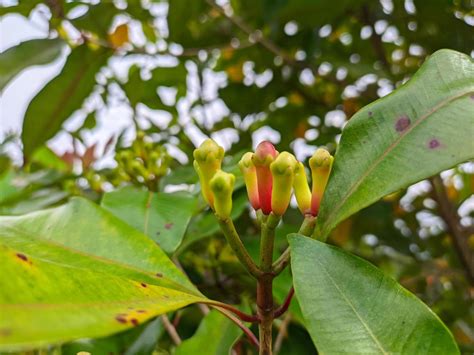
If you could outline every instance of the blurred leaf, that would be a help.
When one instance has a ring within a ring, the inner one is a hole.
[[[35,97],[28,106],[23,123],[22,140],[24,147],[23,153],[26,159],[30,158],[35,149],[54,136],[60,129],[64,121],[81,106],[83,102],[90,94],[95,84],[95,76],[102,66],[106,63],[108,58],[111,53],[105,50],[92,50],[85,45],[82,45],[72,50],[60,74],[47,84]]]
[[[195,334],[190,338],[185,340],[176,348],[175,355],[184,355],[196,353],[204,355],[219,355],[230,354],[233,344],[239,339],[243,332],[231,321],[221,313],[216,310],[211,310],[207,316],[202,320]]]
[[[31,159],[32,163],[40,165],[41,167],[55,170],[63,172],[67,172],[70,171],[70,166],[63,160],[54,153],[51,149],[46,146],[43,146],[35,151]]]
[[[474,157],[474,149],[472,137],[472,118],[474,114],[474,61],[469,56],[449,50],[441,50],[432,56],[409,82],[390,95],[365,107],[353,117],[343,131],[341,141],[337,151],[331,176],[322,203],[318,221],[322,235],[326,235],[342,220],[386,195],[462,162]]]
[[[18,349],[77,338],[102,336],[135,326],[157,315],[200,301],[207,302],[187,279],[157,246],[144,235],[99,207],[85,200],[76,198],[64,206],[19,217],[1,217],[0,240],[2,257],[1,278],[10,282],[2,284],[0,299],[3,308],[0,327],[3,331],[0,340],[0,349]]]
[[[172,194],[160,192],[156,193],[137,189],[133,187],[125,187],[119,190],[107,193],[103,197],[101,205],[110,212],[138,230],[142,231],[158,244],[166,253],[173,253],[181,243],[183,237],[189,222],[196,208],[196,201],[193,195],[182,193],[176,193]]]
[[[417,298],[368,262],[334,247],[300,235],[292,235],[289,239],[291,250],[291,262],[296,294],[301,306],[306,325],[320,353],[360,353],[387,354],[391,353],[410,354],[459,354],[458,349],[450,332],[433,312]]]
[[[1,92],[11,79],[12,79],[23,70],[31,66],[48,64],[58,58],[64,45],[64,41],[60,39],[35,39],[33,40],[25,41],[0,53],[0,90]]]
[[[102,338],[92,339],[82,339],[63,345],[61,349],[62,355],[75,355],[80,352],[88,352],[92,354],[108,354],[112,353],[116,354],[137,355],[147,355],[151,354],[159,338],[163,332],[161,319],[157,318],[149,322],[123,332]]]

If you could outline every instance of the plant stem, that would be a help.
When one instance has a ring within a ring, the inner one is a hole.
[[[440,215],[447,225],[448,233],[451,238],[455,250],[464,269],[468,281],[474,286],[474,256],[468,244],[468,235],[460,223],[460,219],[455,207],[449,199],[443,182],[440,176],[438,175],[430,179],[433,190],[433,196],[438,204],[438,208]]]
[[[259,327],[259,338],[260,344],[259,355],[272,355],[272,342],[273,306],[273,296],[272,285],[274,276],[272,272],[273,253],[275,229],[281,218],[271,213],[262,225],[260,251],[260,268],[263,273],[258,279],[257,284],[257,299],[258,315],[260,320]]]
[[[282,272],[290,262],[290,251],[289,246],[275,262],[272,267],[274,276],[276,276]],[[316,217],[310,216],[312,215],[307,215],[304,220],[298,232],[298,233],[306,236],[310,236],[313,232],[315,225],[316,221]]]
[[[245,326],[237,317],[225,309],[218,306],[212,305],[210,306],[214,308],[223,314],[232,321],[245,333],[248,338],[250,342],[258,348],[260,347],[259,341],[257,339],[250,329]]]
[[[162,322],[165,329],[175,345],[180,345],[182,341],[176,329],[170,321],[167,315],[163,314],[161,317]]]
[[[228,218],[224,220],[217,217],[221,228],[227,240],[227,241],[239,260],[241,262],[251,275],[258,279],[262,274],[262,272],[257,266],[249,254],[242,242],[236,230],[232,220]]]
[[[278,318],[279,317],[287,311],[291,303],[294,293],[294,287],[291,287],[291,288],[282,305],[275,310],[274,313],[274,318]]]

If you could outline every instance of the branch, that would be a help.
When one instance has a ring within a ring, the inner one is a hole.
[[[252,344],[257,347],[257,350],[259,347],[259,342],[255,335],[236,317],[231,313],[224,309],[220,307],[215,305],[210,306],[214,308],[223,314],[236,324],[246,335],[249,339],[251,343]]]
[[[243,244],[236,230],[232,220],[228,218],[224,220],[217,218],[221,228],[230,246],[238,258],[241,263],[243,264],[250,274],[256,278],[259,278],[262,274],[262,272],[257,266]]]
[[[468,237],[460,223],[460,219],[455,207],[453,205],[449,199],[443,182],[440,176],[436,175],[429,180],[433,188],[433,196],[437,203],[440,216],[442,217],[446,224],[448,229],[448,233],[450,236],[456,252],[463,267],[468,280],[474,286],[474,256],[468,244]]]
[[[288,327],[291,321],[291,314],[288,313],[283,320],[280,326],[274,345],[274,354],[278,354],[280,352],[284,338],[288,335]]]
[[[182,341],[176,329],[170,321],[167,315],[163,314],[161,317],[162,322],[164,327],[172,340],[175,344],[176,345],[180,345]]]
[[[376,32],[374,24],[368,6],[364,5],[362,8],[362,19],[363,23],[369,26],[372,30],[371,42],[378,60],[380,61],[388,73],[391,74],[391,68],[390,64],[387,59],[387,58],[383,44],[382,37]]]
[[[231,312],[235,314],[241,320],[245,322],[247,322],[254,323],[259,321],[259,317],[256,315],[251,315],[243,312],[232,306],[228,304],[220,303],[218,306]]]
[[[279,275],[286,267],[290,261],[290,248],[288,247],[281,255],[272,265],[272,271],[275,276]],[[316,218],[310,215],[306,215],[304,220],[298,232],[298,233],[306,236],[310,236],[313,232],[316,222]]]
[[[274,312],[274,318],[277,318],[283,314],[287,311],[291,303],[294,293],[294,287],[292,286],[282,305],[277,308]]]

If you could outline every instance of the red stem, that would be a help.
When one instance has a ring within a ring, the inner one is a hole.
[[[291,303],[292,298],[294,294],[294,287],[291,287],[291,288],[288,294],[285,299],[283,304],[277,308],[274,312],[274,318],[277,318],[283,314],[287,311]]]
[[[236,316],[225,309],[215,305],[211,305],[211,307],[212,307],[219,311],[227,317],[237,325],[246,335],[251,343],[252,344],[258,349],[260,346],[258,339],[256,337],[249,328],[246,327]]]
[[[243,321],[246,322],[254,323],[259,321],[259,319],[258,315],[250,315],[245,313],[230,305],[226,304],[220,304],[217,306],[225,309],[233,313],[239,318]]]

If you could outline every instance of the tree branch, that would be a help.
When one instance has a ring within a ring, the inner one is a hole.
[[[468,235],[464,232],[466,232],[460,223],[460,219],[455,207],[453,205],[449,199],[443,182],[440,176],[438,175],[431,178],[430,182],[433,188],[433,196],[437,203],[440,216],[442,217],[445,222],[455,250],[463,267],[468,280],[474,286],[474,256],[468,244]]]

